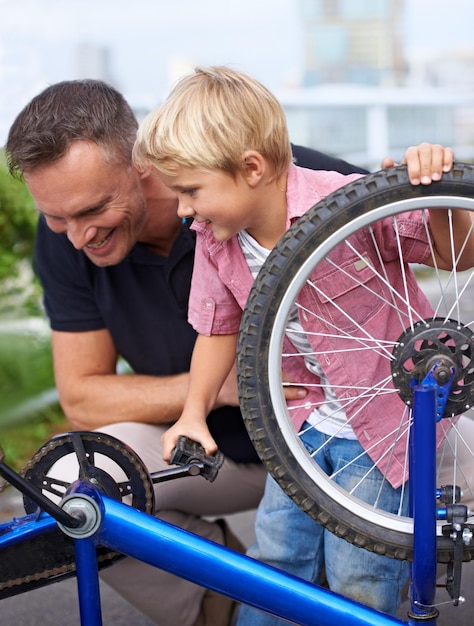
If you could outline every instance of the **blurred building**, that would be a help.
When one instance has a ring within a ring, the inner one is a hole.
[[[341,156],[348,160],[373,170],[379,167],[382,158],[389,155],[396,159],[400,158],[408,146],[427,141],[453,147],[459,160],[474,160],[474,150],[473,133],[466,133],[466,125],[461,122],[466,111],[474,111],[474,92],[460,93],[438,88],[379,87],[356,85],[321,85],[316,87],[278,93],[278,97],[286,112],[291,140],[295,143],[309,146],[322,151]]]
[[[453,49],[447,54],[441,56],[425,55],[418,55],[416,59],[410,59],[410,66],[409,85],[421,84],[432,86],[446,93],[467,94],[474,94],[474,39],[472,47]],[[457,134],[462,140],[465,145],[474,145],[474,107],[469,103],[464,107],[456,107],[455,116],[455,125]]]
[[[425,141],[451,146],[460,160],[474,160],[474,73],[472,52],[461,58],[429,59],[409,58],[403,44],[402,29],[405,6],[404,0],[298,0],[304,36],[304,68],[301,88],[277,94],[286,111],[292,141],[343,157],[371,169],[378,168],[384,155],[400,158],[407,147]]]
[[[116,86],[111,67],[111,52],[108,47],[85,42],[78,45],[75,50],[73,62],[74,72],[74,77],[79,79],[88,78],[102,80],[108,83]]]
[[[299,0],[300,11],[304,34],[304,86],[332,83],[353,83],[373,85],[402,84],[405,76],[405,67],[401,34],[401,28],[403,13],[403,0]]]

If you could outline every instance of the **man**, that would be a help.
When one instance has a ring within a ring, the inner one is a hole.
[[[51,323],[55,378],[62,407],[73,429],[98,429],[127,443],[141,458],[151,473],[163,469],[160,435],[182,412],[188,385],[188,375],[195,334],[187,322],[187,305],[194,254],[194,233],[177,217],[177,199],[161,182],[152,168],[140,173],[130,161],[138,125],[129,106],[117,91],[97,80],[59,82],[43,91],[22,110],[10,129],[6,150],[11,173],[24,178],[41,214],[36,245],[35,264],[44,288],[45,307]],[[213,484],[199,478],[187,478],[156,485],[156,512],[159,517],[232,548],[244,550],[221,517],[234,512],[256,509],[263,493],[265,474],[246,432],[239,412],[234,373],[224,386],[208,419],[209,429],[227,460]],[[229,624],[233,608],[231,600],[127,558],[103,573],[104,579],[159,625]],[[445,152],[426,146],[408,152],[414,178],[430,177],[431,171],[441,176]],[[316,152],[293,147],[298,164],[317,169],[336,169],[344,173],[364,171]],[[118,357],[127,361],[134,373],[117,376]],[[305,396],[305,389],[294,388],[288,393]],[[219,517],[213,523],[203,517]]]

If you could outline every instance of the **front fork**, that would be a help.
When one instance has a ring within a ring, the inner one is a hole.
[[[411,606],[409,618],[415,621],[423,621],[434,625],[439,612],[434,606],[436,588],[436,571],[437,567],[436,548],[436,469],[435,465],[436,451],[436,386],[421,384],[414,388],[413,399],[413,421],[411,426],[409,447],[410,471],[410,513],[413,518],[414,528],[413,534],[414,548],[413,560],[411,564],[410,598]]]
[[[436,521],[444,519],[448,522],[443,528],[443,535],[451,537],[454,543],[454,561],[448,564],[447,582],[446,587],[455,605],[462,601],[460,594],[461,570],[464,544],[469,544],[472,538],[472,532],[465,523],[470,513],[465,505],[456,504],[462,495],[458,487],[446,486],[436,489],[436,424],[443,416],[445,403],[451,386],[451,378],[445,376],[441,383],[436,379],[436,363],[423,381],[413,385],[413,411],[409,445],[410,495],[410,513],[413,518],[414,556],[411,565],[410,599],[411,605],[409,616],[411,625],[422,622],[435,625],[439,612],[434,605],[436,592],[437,552]],[[437,499],[446,505],[437,508]]]

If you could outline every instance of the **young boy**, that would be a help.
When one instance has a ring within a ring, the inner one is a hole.
[[[203,68],[179,82],[162,107],[148,116],[139,130],[134,152],[136,163],[144,170],[152,164],[158,171],[163,182],[179,196],[179,217],[194,218],[193,228],[197,234],[196,255],[189,306],[189,320],[199,334],[193,353],[189,391],[182,415],[163,437],[164,458],[168,460],[179,435],[185,435],[200,442],[210,454],[216,451],[216,445],[207,428],[206,417],[235,360],[236,345],[241,315],[255,276],[267,255],[294,220],[331,192],[359,176],[307,170],[293,165],[285,117],[282,107],[265,87],[250,77],[226,68]],[[256,543],[249,551],[250,555],[306,579],[319,582],[324,561],[331,589],[393,615],[398,609],[401,589],[406,579],[406,567],[404,563],[361,550],[328,533],[290,500],[270,477],[257,516]],[[437,210],[430,218],[432,243],[438,267],[448,269],[451,265],[451,250],[446,240],[447,212]],[[433,180],[441,175],[436,169],[450,169],[452,153],[437,146],[429,149],[420,160],[428,154]],[[343,438],[334,438],[334,449],[344,447],[344,454],[356,458],[365,452],[348,422]],[[238,620],[243,626],[284,623],[244,605]],[[468,234],[471,222],[469,215],[457,210],[455,217],[456,233]],[[474,236],[470,238],[462,253],[465,266],[474,264]],[[375,489],[383,483],[383,497],[388,503],[397,489],[381,479]],[[426,259],[429,249],[424,237],[419,236],[420,263]],[[413,158],[415,176],[419,174],[420,161]],[[420,291],[419,304],[422,311],[427,305]]]

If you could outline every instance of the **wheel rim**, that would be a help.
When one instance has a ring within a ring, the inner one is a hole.
[[[332,499],[354,513],[358,518],[379,526],[383,529],[389,528],[400,533],[411,535],[413,531],[412,518],[385,512],[366,504],[342,489],[330,479],[312,460],[294,429],[283,392],[281,370],[284,365],[282,354],[283,339],[285,335],[289,314],[303,286],[307,284],[308,279],[313,270],[322,260],[327,258],[335,246],[339,244],[357,230],[368,227],[375,221],[391,217],[395,219],[400,213],[410,211],[422,211],[427,205],[427,197],[409,199],[387,204],[367,212],[339,228],[319,243],[295,273],[282,297],[273,321],[268,350],[268,376],[269,392],[276,420],[289,449],[303,472],[313,481]],[[460,314],[460,296],[466,295],[465,289],[452,273],[442,276],[433,269],[434,277],[448,288],[441,299],[437,293],[438,302],[432,301],[435,312],[440,310],[440,305],[451,299],[446,308],[447,312]],[[453,207],[474,210],[474,200],[465,197],[441,196],[429,197],[429,208],[442,208]],[[453,482],[462,482],[463,469],[453,466]],[[473,273],[470,269],[463,277],[465,286],[473,281]],[[470,487],[468,497],[472,499],[473,493]],[[441,536],[441,522],[437,532]],[[406,409],[407,419],[410,410]],[[459,441],[453,445],[460,445]]]

